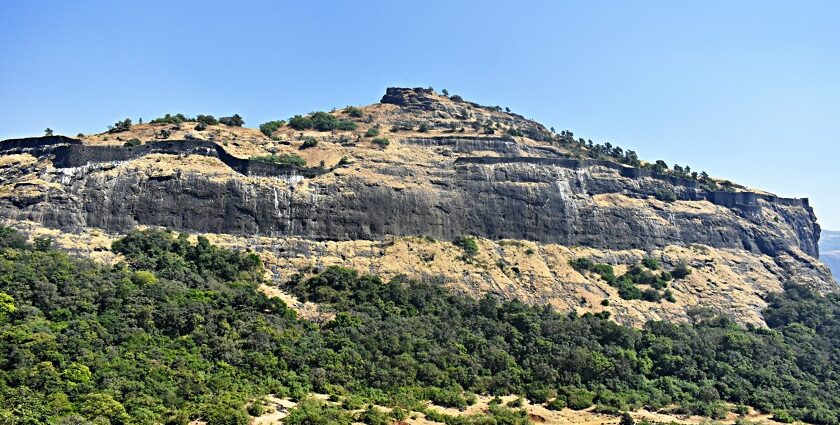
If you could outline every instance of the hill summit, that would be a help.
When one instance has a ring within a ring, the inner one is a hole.
[[[6,222],[38,234],[49,234],[67,248],[109,260],[109,241],[139,226],[161,227],[202,234],[227,247],[246,247],[260,253],[277,282],[299,272],[316,272],[330,265],[350,266],[388,277],[399,275],[435,280],[471,295],[491,294],[566,311],[607,312],[618,322],[639,325],[650,319],[688,320],[698,306],[723,312],[740,322],[763,325],[764,294],[782,290],[785,282],[796,281],[823,292],[835,291],[838,285],[818,259],[819,226],[807,199],[784,198],[713,177],[689,167],[642,160],[630,149],[576,137],[572,131],[548,128],[502,107],[482,105],[426,88],[389,88],[378,104],[298,115],[245,129],[242,117],[168,115],[145,123],[117,122],[106,132],[75,137],[50,136],[0,141],[0,215]]]

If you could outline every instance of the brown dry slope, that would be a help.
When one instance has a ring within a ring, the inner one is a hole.
[[[475,296],[490,293],[569,311],[609,311],[618,322],[639,325],[650,319],[687,320],[690,309],[697,305],[717,309],[743,323],[761,324],[762,296],[792,280],[825,291],[837,290],[837,284],[816,257],[819,228],[806,200],[782,198],[715,179],[693,178],[689,173],[659,172],[564,132],[557,134],[521,116],[421,89],[390,89],[379,104],[331,111],[333,119],[354,123],[355,130],[295,129],[286,124],[267,136],[256,129],[212,125],[200,130],[196,123],[135,125],[125,132],[90,135],[79,140],[47,138],[0,142],[0,217],[5,223],[54,236],[59,244],[109,260],[106,241],[137,227],[158,226],[205,235],[223,246],[255,249],[263,255],[276,286],[298,271],[314,272],[328,265],[342,265],[389,277],[400,275],[430,279]],[[685,262],[693,273],[668,285],[675,301],[625,300],[597,274],[577,272],[568,262],[581,257],[612,265],[620,274],[647,256],[658,259],[667,271]],[[275,166],[248,159],[266,155],[301,157],[307,166]],[[450,241],[464,234],[476,237],[479,252],[469,258]],[[122,147],[131,138],[141,140],[139,148]]]

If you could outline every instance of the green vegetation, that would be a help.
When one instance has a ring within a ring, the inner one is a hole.
[[[385,149],[390,143],[389,139],[388,139],[384,137],[377,137],[379,138],[374,138],[372,141],[373,144],[377,146],[381,149]]]
[[[453,244],[463,250],[465,257],[473,257],[478,253],[479,249],[478,245],[475,238],[467,236],[459,236],[453,240]]]
[[[313,147],[316,147],[318,144],[318,140],[313,137],[311,137],[307,136],[302,139],[303,141],[301,145],[300,149],[305,149]]]
[[[199,114],[196,118],[195,121],[206,126],[214,125],[218,125],[219,121],[212,115],[203,115]]]
[[[49,137],[54,135],[54,131],[50,128],[47,128],[43,131],[45,132],[45,136]]]
[[[217,121],[221,124],[232,127],[242,127],[245,123],[243,118],[237,114],[232,115],[234,116],[226,117],[220,117]]]
[[[380,131],[378,126],[375,126],[368,129],[365,134],[366,137],[375,137],[379,136],[380,132]]]
[[[135,147],[141,145],[142,143],[139,139],[135,138],[132,138],[124,143],[124,146],[127,147]]]
[[[653,273],[661,268],[661,262],[651,257],[644,257],[640,263],[632,267],[622,276],[617,277],[614,272],[613,267],[607,264],[597,264],[587,258],[577,258],[570,261],[570,265],[579,272],[592,272],[600,276],[605,282],[617,288],[622,299],[631,300],[641,299],[650,302],[658,302],[663,299],[672,302],[676,302],[672,292],[668,290],[663,293],[658,292],[667,287],[670,280],[681,279],[689,275],[692,271],[683,263],[678,263],[673,272],[662,271],[658,273]],[[649,289],[641,290],[636,285],[649,285]]]
[[[180,124],[185,122],[194,121],[194,119],[189,118],[182,114],[180,113],[174,115],[167,114],[163,117],[154,119],[149,122],[152,124]]]
[[[356,118],[360,118],[363,116],[363,112],[360,108],[351,106],[346,107],[343,111],[348,114],[351,117]]]
[[[281,164],[285,164],[292,165],[300,167],[306,167],[306,162],[303,158],[296,154],[282,154],[278,155],[272,154],[268,154],[270,155],[253,156],[249,159],[255,160],[274,163]]]
[[[579,410],[597,404],[600,411],[625,411],[644,406],[653,409],[676,405],[678,411],[719,417],[726,412],[724,402],[752,406],[779,418],[837,425],[840,407],[840,295],[820,296],[803,287],[787,285],[785,293],[768,296],[767,328],[742,328],[723,317],[707,316],[693,324],[650,322],[642,329],[622,327],[601,314],[574,315],[488,297],[477,300],[448,291],[437,283],[396,279],[388,282],[335,266],[313,276],[294,275],[285,286],[298,297],[337,312],[335,319],[320,326],[300,319],[278,299],[266,297],[259,289],[264,271],[256,254],[219,249],[203,238],[192,244],[186,236],[160,231],[133,232],[112,245],[125,260],[112,266],[72,258],[44,241],[32,245],[9,228],[0,228],[0,420],[4,423],[40,423],[183,424],[199,418],[214,424],[246,424],[253,401],[268,393],[304,400],[285,422],[293,424],[350,423],[352,419],[381,424],[385,413],[368,407],[357,418],[347,411],[370,403],[409,410],[423,410],[423,399],[463,407],[471,402],[470,392],[496,395],[519,394],[554,408],[565,405]],[[524,412],[494,404],[486,417],[451,417],[428,410],[431,419],[451,424],[496,423],[527,424]],[[343,395],[343,403],[333,405],[304,399],[312,391]]]
[[[318,131],[346,130],[351,131],[357,129],[357,124],[351,121],[341,120],[325,112],[315,112],[306,117],[297,115],[289,119],[289,126],[296,130],[302,131],[303,130],[313,129]]]
[[[117,121],[114,125],[110,126],[108,132],[113,133],[124,132],[130,130],[132,123],[132,119],[127,118],[121,121]]]
[[[280,120],[278,121],[271,121],[261,124],[259,128],[262,133],[267,137],[271,137],[274,132],[282,127],[287,122]]]

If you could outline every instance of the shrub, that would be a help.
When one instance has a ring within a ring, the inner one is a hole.
[[[609,284],[614,285],[617,279],[614,273],[613,267],[607,264],[595,264],[591,270],[597,274]]]
[[[772,420],[784,423],[790,423],[794,422],[794,418],[788,411],[784,410],[777,410],[773,412]]]
[[[379,136],[380,132],[380,131],[378,127],[372,127],[368,129],[365,134],[366,137],[374,137]]]
[[[109,133],[113,133],[124,132],[129,130],[132,124],[132,119],[127,118],[121,121],[117,121],[113,126],[109,127]]]
[[[587,258],[577,258],[577,259],[570,261],[570,265],[577,271],[585,271],[592,270],[595,265],[593,261]]]
[[[152,124],[178,124],[192,120],[180,113],[174,115],[167,114],[163,117],[154,119],[149,122]]]
[[[594,404],[595,393],[584,389],[574,388],[565,390],[568,407],[574,410],[582,410],[588,408]]]
[[[203,131],[207,129],[207,125],[203,123],[200,122],[195,125],[194,130],[199,131]]]
[[[303,158],[298,155],[294,154],[282,154],[278,155],[272,154],[270,155],[254,156],[249,159],[255,160],[274,163],[281,164],[285,164],[297,166],[302,167],[306,166],[306,162]]]
[[[647,256],[642,259],[642,264],[646,267],[652,270],[658,270],[661,266],[660,262],[656,259],[652,257],[648,256]]]
[[[355,118],[359,118],[363,116],[363,112],[360,108],[351,106],[349,106],[343,111],[346,113],[351,117]]]
[[[619,286],[618,284],[619,294],[620,298],[627,300],[634,300],[642,298],[642,294],[638,287],[630,281],[623,279],[619,281]]]
[[[136,138],[132,138],[124,143],[124,146],[127,147],[133,147],[141,145],[141,141],[140,140]]]
[[[393,421],[390,415],[379,409],[373,406],[369,406],[366,410],[360,413],[358,420],[363,423],[369,425],[390,425]]]
[[[380,149],[384,149],[388,146],[389,146],[390,142],[387,138],[381,137],[372,140],[372,143],[379,147]]]
[[[164,139],[168,139],[171,135],[171,133],[169,130],[163,129],[158,133],[156,134],[156,138]]]
[[[471,237],[467,236],[460,236],[453,241],[454,245],[464,250],[465,255],[469,257],[473,256],[477,254],[479,250],[478,245],[475,239]]]
[[[195,118],[197,122],[206,126],[214,125],[218,125],[219,121],[212,115],[199,115]]]
[[[344,130],[351,131],[357,129],[357,124],[350,121],[341,120],[325,112],[314,112],[309,116],[305,117],[298,115],[292,117],[289,121],[289,126],[299,131],[303,130],[312,129],[319,131]]]
[[[610,303],[609,299],[603,299],[600,304],[603,306],[609,306],[610,304]]]
[[[546,404],[547,409],[556,411],[561,410],[567,407],[567,405],[565,397],[557,397]]]
[[[621,418],[619,424],[620,425],[635,425],[635,421],[634,420],[630,414],[626,412],[625,412],[621,414]]]
[[[418,129],[419,132],[428,132],[430,129],[429,125],[426,123],[421,123]]]
[[[662,298],[666,300],[667,301],[674,303],[676,302],[676,298],[674,297],[673,292],[669,289],[670,290],[665,290]]]
[[[313,147],[316,147],[318,144],[318,140],[313,137],[305,137],[301,140],[303,140],[303,142],[300,148],[301,149],[305,149]]]
[[[243,118],[237,114],[232,115],[234,116],[226,117],[219,117],[218,122],[227,126],[234,127],[242,127],[245,123]]]
[[[655,197],[659,200],[665,202],[675,202],[677,199],[677,195],[673,190],[667,189],[661,189],[655,193]]]
[[[659,302],[662,297],[658,290],[652,289],[647,289],[641,292],[641,299],[645,301],[652,302]]]
[[[523,403],[523,399],[521,397],[517,397],[507,403],[507,406],[513,408],[517,408],[522,407]]]
[[[682,279],[686,277],[692,273],[691,269],[684,263],[680,261],[671,273],[674,279]]]
[[[260,130],[265,136],[270,137],[273,133],[284,125],[285,125],[285,121],[279,120],[274,120],[276,121],[271,121],[261,124],[259,128]]]
[[[265,412],[265,408],[262,401],[258,400],[253,402],[253,403],[249,405],[247,410],[249,415],[255,417],[263,415]]]
[[[283,419],[284,424],[289,425],[351,425],[352,419],[348,413],[336,408],[315,400],[307,399],[302,402],[289,412],[288,416]]]

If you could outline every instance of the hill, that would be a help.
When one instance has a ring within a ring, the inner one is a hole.
[[[816,259],[819,228],[807,199],[788,199],[712,177],[689,167],[642,160],[631,150],[581,138],[566,130],[558,132],[502,108],[484,106],[428,89],[389,88],[378,104],[308,114],[262,124],[259,129],[243,128],[239,120],[172,114],[141,125],[121,120],[105,133],[74,138],[56,136],[3,141],[0,145],[0,215],[8,224],[33,234],[50,235],[64,248],[107,260],[107,244],[138,226],[157,226],[200,234],[221,245],[258,251],[277,282],[303,270],[321,270],[330,265],[350,266],[389,278],[401,275],[421,279],[435,277],[446,286],[478,298],[489,294],[569,312],[607,312],[619,323],[640,326],[650,319],[688,321],[690,308],[699,305],[715,308],[740,323],[763,326],[764,297],[792,280],[824,293],[838,289],[828,270]]]

